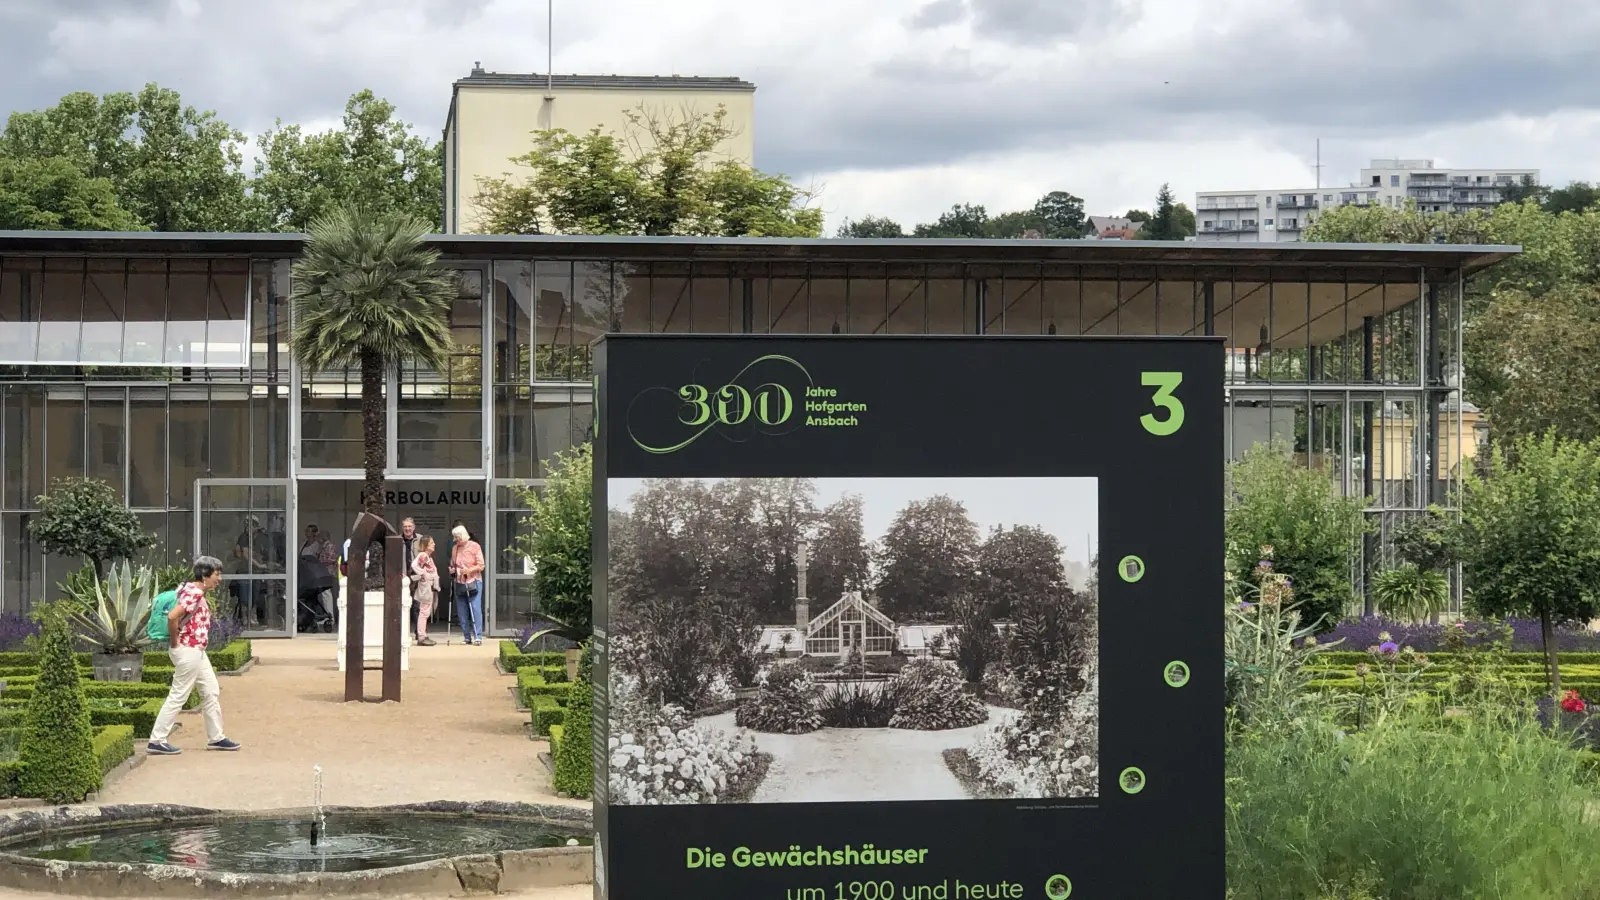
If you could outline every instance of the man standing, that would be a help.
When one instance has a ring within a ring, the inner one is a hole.
[[[208,737],[207,750],[236,751],[241,745],[225,737],[222,721],[219,684],[207,653],[211,613],[205,596],[221,583],[222,563],[213,557],[203,556],[195,560],[192,579],[179,588],[176,602],[167,616],[169,652],[174,668],[170,691],[152,728],[146,751],[153,755],[176,755],[181,750],[167,741],[190,694],[198,687],[201,697],[201,711]]]
[[[412,601],[409,614],[410,629],[413,642],[417,642],[419,609],[415,601],[416,578],[411,567],[416,553],[417,536],[415,522],[411,517],[402,519],[401,528],[401,536],[404,548],[403,571],[406,577],[411,579],[411,595]]]

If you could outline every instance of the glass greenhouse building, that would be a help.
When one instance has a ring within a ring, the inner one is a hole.
[[[459,520],[481,540],[491,563],[487,605],[491,634],[518,632],[537,610],[528,564],[509,549],[522,524],[515,487],[540,484],[541,462],[592,432],[589,344],[606,331],[704,333],[1219,335],[1228,337],[1226,440],[1234,457],[1255,444],[1275,441],[1348,493],[1368,497],[1371,515],[1385,522],[1452,498],[1452,486],[1477,447],[1477,412],[1459,396],[1463,279],[1518,248],[1428,245],[1211,244],[1114,241],[806,240],[445,235],[433,239],[460,280],[451,319],[456,345],[446,373],[401,366],[387,376],[389,510],[441,538]],[[362,443],[358,372],[301,373],[289,359],[291,265],[303,238],[293,235],[0,232],[0,611],[19,612],[51,594],[77,562],[45,554],[28,536],[38,497],[55,477],[81,474],[109,481],[158,537],[165,557],[181,563],[200,551],[226,560],[230,585],[258,636],[290,636],[296,632],[296,545],[310,524],[340,542],[361,503]]]

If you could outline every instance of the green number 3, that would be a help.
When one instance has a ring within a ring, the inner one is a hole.
[[[1168,414],[1165,419],[1158,419],[1155,415],[1148,413],[1143,415],[1140,420],[1145,430],[1156,436],[1168,436],[1178,431],[1184,422],[1184,408],[1181,401],[1173,395],[1174,390],[1180,385],[1183,379],[1183,374],[1178,372],[1145,372],[1141,374],[1142,386],[1157,388],[1152,399],[1157,408],[1168,410]]]

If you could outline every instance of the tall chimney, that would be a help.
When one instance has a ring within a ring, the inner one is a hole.
[[[797,574],[797,596],[795,602],[795,610],[796,626],[803,638],[809,623],[809,604],[807,596],[807,570],[809,541],[803,537],[798,543],[796,560]]]

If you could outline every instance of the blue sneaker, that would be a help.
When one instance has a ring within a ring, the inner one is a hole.
[[[241,749],[241,745],[237,742],[225,738],[220,740],[208,743],[207,750],[228,751],[236,751]]]
[[[154,755],[176,755],[182,752],[181,749],[164,742],[151,742],[147,744],[147,753]]]

